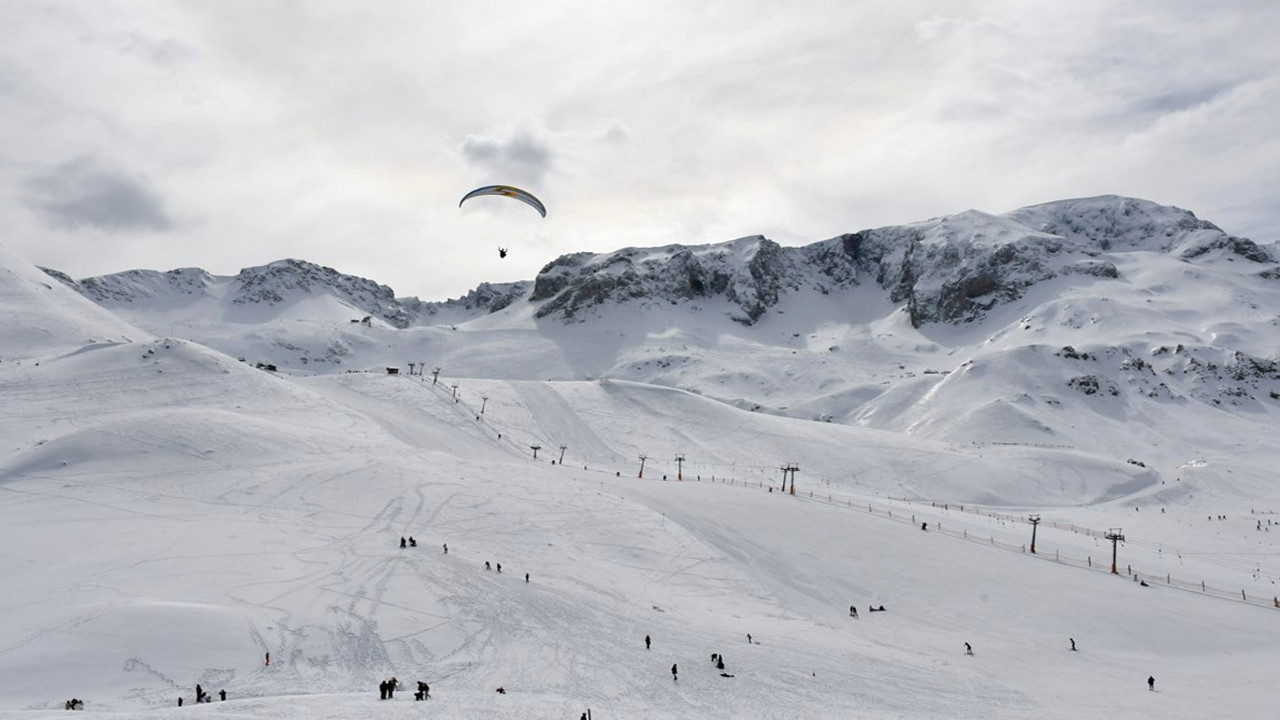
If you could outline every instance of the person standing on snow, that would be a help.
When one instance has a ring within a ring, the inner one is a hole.
[[[677,669],[677,664],[673,664],[671,669],[671,673],[673,677],[673,681],[678,680]]]
[[[1153,676],[1149,676],[1147,681],[1150,691],[1154,691],[1154,686],[1155,680]]]
[[[644,639],[646,650],[650,650],[651,641],[650,636],[646,635]]]

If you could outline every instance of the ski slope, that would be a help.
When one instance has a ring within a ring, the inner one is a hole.
[[[690,717],[1262,717],[1274,703],[1270,674],[1280,648],[1280,617],[1274,611],[1039,561],[808,498],[806,487],[1017,539],[1023,530],[974,516],[889,501],[887,494],[959,499],[987,492],[1000,505],[1046,493],[1017,487],[1018,463],[1034,463],[1063,487],[1039,512],[1105,525],[1121,510],[1092,500],[1144,475],[1044,447],[959,449],[867,430],[747,413],[676,390],[619,382],[542,383],[354,374],[294,379],[261,372],[194,344],[160,340],[94,349],[0,369],[5,395],[0,496],[4,622],[0,623],[0,716],[19,718],[61,716],[63,700],[79,696],[92,717],[156,717],[196,712],[251,718],[437,715],[454,718],[562,718],[592,709],[593,717],[642,718]],[[1176,506],[1133,538],[1195,547],[1207,526]],[[384,703],[371,690],[389,676],[433,686],[429,709],[413,706],[410,691]],[[801,464],[799,496],[770,492],[777,463]],[[229,693],[228,703],[177,709],[197,684]],[[1092,539],[1042,530],[1042,544],[1086,550]],[[1203,562],[1198,569],[1224,583],[1244,572]],[[723,652],[731,678],[720,677],[708,658]],[[674,478],[676,452],[688,456],[684,483]],[[653,453],[643,479],[634,476],[642,452]],[[1274,557],[1275,545],[1247,550]],[[409,534],[419,547],[398,548]]]

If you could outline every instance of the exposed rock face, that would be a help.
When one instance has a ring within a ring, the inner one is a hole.
[[[974,211],[905,226],[891,226],[845,236],[846,247],[856,256],[857,264],[872,273],[895,302],[906,302],[914,326],[938,322],[969,322],[980,318],[991,308],[1020,298],[1030,286],[1058,276],[1078,274],[1107,278],[1119,277],[1115,264],[1104,257],[1107,253],[1140,250],[1171,254],[1187,260],[1204,257],[1216,251],[1259,263],[1274,262],[1268,251],[1249,240],[1228,235],[1187,211],[1131,198],[1105,196],[1031,206],[998,217]]]
[[[732,319],[750,326],[779,301],[781,294],[809,289],[825,293],[836,287],[857,285],[858,271],[838,241],[828,241],[801,248],[785,248],[759,235],[720,244],[690,247],[675,245],[651,249],[630,248],[603,255],[584,253],[566,255],[547,265],[538,275],[530,301],[544,303],[537,311],[538,317],[560,316],[575,320],[585,309],[604,304],[638,300],[675,303],[719,296],[738,308]]]

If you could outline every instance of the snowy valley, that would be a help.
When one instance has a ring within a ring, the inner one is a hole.
[[[0,717],[47,718],[76,696],[95,717],[165,717],[194,711],[241,718],[325,717],[576,718],[590,707],[593,718],[1135,718],[1270,717],[1279,701],[1270,670],[1280,658],[1280,437],[1280,249],[1228,234],[1188,212],[1129,197],[1057,201],[997,215],[975,211],[785,248],[765,238],[560,256],[528,282],[483,285],[462,298],[432,303],[302,260],[283,260],[224,278],[194,267],[73,279],[0,250]],[[432,685],[425,710],[405,691],[385,702],[370,691],[390,677]],[[228,702],[192,708],[195,683],[228,692]],[[1112,576],[1110,529],[1125,535]]]

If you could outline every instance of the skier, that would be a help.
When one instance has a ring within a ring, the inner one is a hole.
[[[411,536],[408,539],[410,547],[417,547],[417,544],[415,539]]]
[[[383,681],[379,683],[380,700],[387,700],[387,681]]]
[[[672,669],[671,667],[671,672],[673,676],[673,681],[678,681],[677,668],[677,664],[673,664]]]
[[[748,644],[752,644],[752,635],[748,632],[747,637]]]
[[[1149,676],[1147,681],[1149,688],[1149,690],[1154,691],[1154,686],[1155,680],[1153,676]]]
[[[724,670],[725,667],[722,656],[717,656],[716,664],[715,665],[716,669],[720,670]]]
[[[968,641],[964,643],[966,650],[966,655],[973,655],[973,653],[971,645]]]
[[[1074,639],[1075,638],[1069,638],[1072,652],[1077,650],[1076,643]]]
[[[265,656],[265,665],[268,666],[270,665],[270,653],[266,651]]]
[[[498,563],[496,565],[496,570],[499,574],[501,571],[501,565],[502,564]]]
[[[857,618],[858,616],[855,605],[854,607],[852,604],[849,608],[851,618],[852,617]]]
[[[407,544],[406,539],[402,536],[400,539],[400,547],[402,548],[406,548]]]
[[[646,635],[644,639],[646,648],[646,650],[650,650],[651,641],[650,636]]]
[[[178,699],[178,706],[181,707],[183,706],[183,698],[180,696]]]
[[[219,691],[220,701],[225,701],[226,699],[226,692],[224,688]]]
[[[485,561],[485,567],[486,571],[491,570],[491,565],[489,561]]]
[[[927,531],[927,522],[922,522],[921,529],[923,531]]]
[[[202,702],[205,694],[200,684],[196,684],[196,699],[197,703]]]
[[[529,573],[526,573],[525,576],[525,580],[527,584],[529,581]]]
[[[443,554],[448,554],[448,548],[447,543],[443,543]]]

